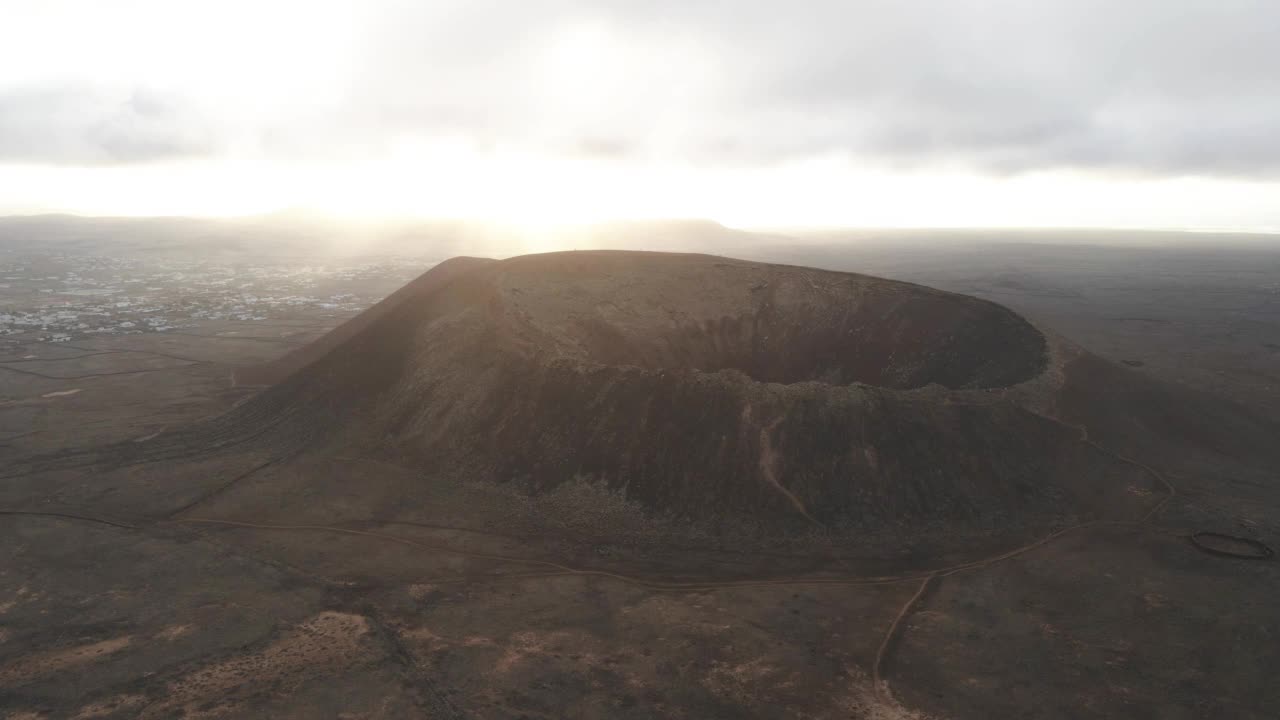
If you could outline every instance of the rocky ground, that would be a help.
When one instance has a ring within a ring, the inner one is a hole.
[[[1,474],[0,559],[0,711],[19,718],[234,717],[674,717],[703,718],[1272,717],[1280,697],[1265,673],[1279,658],[1280,613],[1271,600],[1280,586],[1276,562],[1219,558],[1196,550],[1184,536],[1205,529],[1253,537],[1280,547],[1280,491],[1264,476],[1223,477],[1207,467],[1155,468],[1170,486],[1137,489],[1128,523],[1044,527],[1036,539],[1016,547],[971,545],[931,558],[891,556],[879,564],[807,543],[744,552],[728,546],[658,547],[599,542],[597,535],[545,534],[539,518],[558,511],[557,497],[498,492],[486,484],[440,483],[377,458],[322,455],[287,459],[244,440],[241,449],[180,457],[137,451],[138,466],[78,450],[125,440],[143,449],[197,420],[226,411],[259,391],[232,382],[237,367],[259,365],[310,341],[354,312],[308,304],[262,319],[173,317],[192,327],[76,337],[58,344],[26,328],[0,364]],[[1102,313],[1085,292],[1068,304],[1042,300],[1054,288],[1032,264],[1009,269],[1019,284],[1010,306],[1051,309],[1074,340],[1091,339],[1106,356],[1145,363],[1134,372],[1169,375],[1193,388],[1269,402],[1268,343],[1280,342],[1265,290],[1280,274],[1261,275],[1238,295],[1213,294],[1236,348],[1227,352],[1207,310],[1178,312],[1195,298],[1178,294],[1191,280],[1152,276],[1141,259],[1127,272],[1180,300],[1153,307],[1143,292],[1134,300],[1167,322],[1137,323],[1123,319],[1149,315],[1114,303]],[[31,458],[58,452],[76,462],[18,477]],[[381,290],[334,284],[327,298],[349,292],[369,302],[398,284],[389,275]],[[605,493],[593,505],[603,518],[627,518],[629,509]],[[918,265],[899,273],[918,280],[942,270]],[[1096,276],[1113,302],[1125,283]],[[241,442],[230,428],[218,442]]]

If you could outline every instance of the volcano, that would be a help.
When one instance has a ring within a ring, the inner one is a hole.
[[[307,426],[312,441],[349,456],[376,457],[436,483],[505,488],[522,497],[559,497],[546,523],[583,530],[590,506],[606,494],[657,523],[653,532],[760,539],[819,535],[831,539],[1021,536],[1052,524],[1134,516],[1150,510],[1166,492],[1150,471],[1111,448],[1166,448],[1171,433],[1181,446],[1256,451],[1267,443],[1249,444],[1265,430],[1235,408],[1163,386],[1101,360],[1001,306],[978,299],[873,277],[699,255],[601,251],[530,255],[498,261],[463,258],[446,261],[320,342],[250,374],[286,377],[241,410],[242,425]],[[1090,423],[1114,436],[1106,445],[1090,434]],[[606,522],[587,531],[607,537]],[[1137,393],[1142,402],[1117,406]]]

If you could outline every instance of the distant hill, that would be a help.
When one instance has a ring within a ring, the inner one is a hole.
[[[537,231],[491,223],[450,220],[343,220],[295,211],[243,218],[127,217],[86,217],[71,215],[41,215],[0,217],[0,249],[22,252],[63,251],[90,254],[125,254],[172,255],[187,259],[206,258],[249,262],[273,258],[304,258],[310,262],[334,255],[400,256],[440,260],[463,254],[482,254],[501,257],[526,253],[533,249],[630,249],[709,250],[761,245],[786,239],[781,236],[735,230],[706,220],[669,220],[606,223]]]

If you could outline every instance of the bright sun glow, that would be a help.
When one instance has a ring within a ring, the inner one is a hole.
[[[1270,184],[1237,181],[1183,179],[1115,181],[1059,172],[997,179],[963,174],[895,174],[853,171],[835,160],[762,170],[709,170],[675,167],[639,167],[601,161],[548,158],[511,151],[480,152],[462,145],[406,143],[390,158],[338,165],[308,164],[275,165],[245,161],[79,169],[14,166],[0,167],[0,194],[20,211],[73,211],[97,214],[242,215],[293,207],[358,218],[410,217],[478,219],[535,230],[615,219],[710,217],[740,227],[815,227],[849,225],[889,227],[1072,226],[1083,216],[1110,227],[1141,227],[1158,211],[1166,227],[1239,229],[1239,217],[1266,218],[1265,226],[1280,227],[1280,215]],[[66,200],[65,208],[39,203],[55,193]]]

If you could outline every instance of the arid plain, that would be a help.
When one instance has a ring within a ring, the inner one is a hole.
[[[602,266],[589,254],[510,268],[465,290],[452,278],[409,298],[442,310],[414,320],[419,343],[406,350],[359,327],[314,359],[306,348],[450,255],[471,254],[462,240],[302,262],[287,252],[264,264],[252,248],[219,247],[192,267],[155,260],[165,238],[123,251],[109,240],[10,243],[0,256],[4,325],[0,365],[0,709],[14,717],[759,717],[763,718],[1272,717],[1280,698],[1266,671],[1280,659],[1277,564],[1204,554],[1187,537],[1205,531],[1280,544],[1280,455],[1265,439],[1280,425],[1280,249],[1264,241],[1078,234],[884,234],[806,238],[802,245],[710,227],[654,227],[617,232],[619,247],[662,247],[664,235],[701,252],[908,281],[1005,305],[1050,338],[1044,389],[1012,369],[965,364],[1009,351],[1002,343],[946,350],[947,363],[794,364],[794,356],[850,357],[851,347],[792,339],[762,356],[734,354],[735,329],[650,346],[649,315],[602,309],[600,273],[644,284],[679,281],[682,270]],[[830,306],[850,276],[715,259],[684,280],[685,296],[660,287],[648,306],[684,312],[721,290],[757,319],[778,308]],[[823,430],[865,415],[894,433],[862,439],[855,465],[815,465],[813,457],[847,458],[842,436],[818,442]],[[492,434],[522,454],[512,461],[484,443],[485,407],[523,390],[550,398],[504,409]],[[639,368],[569,380],[592,391],[557,415],[556,367]],[[752,466],[718,477],[696,437],[719,433]],[[489,334],[493,297],[547,336]],[[587,307],[623,335],[578,335],[555,324]],[[567,309],[538,294],[546,273],[588,299]],[[634,440],[615,439],[629,425],[609,413],[647,414],[678,431],[638,430]],[[672,490],[661,457],[678,447],[697,471]],[[885,479],[861,498],[823,480],[856,472]],[[627,460],[566,471],[565,448]],[[925,483],[911,459],[937,452],[948,472]],[[776,327],[829,327],[829,317],[778,315]],[[670,414],[628,405],[633,394],[670,398]],[[416,362],[451,382],[425,388],[403,358]],[[433,338],[474,351],[460,358],[432,354]],[[838,400],[812,400],[852,383],[868,387]],[[516,364],[486,365],[499,352]],[[415,402],[366,404],[374,396]],[[754,276],[731,281],[730,265]]]

